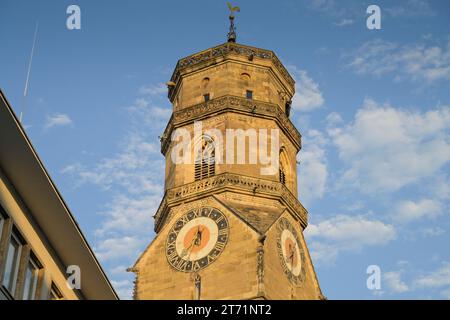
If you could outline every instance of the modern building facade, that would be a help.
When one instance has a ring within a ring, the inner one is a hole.
[[[295,91],[294,80],[273,52],[235,43],[236,38],[232,23],[228,42],[179,60],[168,85],[168,96],[173,105],[173,114],[161,139],[161,152],[166,157],[165,194],[155,215],[155,238],[130,270],[136,274],[134,299],[324,299],[321,291],[303,234],[307,224],[308,213],[298,200],[296,155],[301,150],[301,136],[289,118],[291,101]],[[276,170],[270,170],[260,155],[276,155]],[[238,151],[244,146],[244,160],[230,150]],[[183,158],[187,161],[174,161],[174,155]],[[193,138],[187,145],[181,142],[189,137]],[[267,141],[264,145],[264,131]]]
[[[0,92],[0,299],[51,300],[66,299],[70,300],[89,299],[119,299],[74,218],[43,165],[19,121],[1,90]],[[77,268],[80,272],[81,288],[70,288],[67,280]]]

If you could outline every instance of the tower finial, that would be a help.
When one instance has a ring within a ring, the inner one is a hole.
[[[230,11],[229,19],[230,21],[230,29],[228,33],[228,42],[236,42],[236,29],[234,25],[234,21],[235,15],[234,17],[234,12],[240,12],[240,8],[237,6],[233,7],[230,2],[227,2],[228,7]]]

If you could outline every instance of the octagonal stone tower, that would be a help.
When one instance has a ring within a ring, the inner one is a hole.
[[[290,105],[295,89],[294,80],[273,52],[231,42],[220,45],[179,60],[168,85],[168,96],[173,105],[173,113],[161,139],[161,152],[166,157],[165,192],[159,208],[154,216],[156,236],[131,269],[136,275],[134,299],[319,299],[323,298],[303,234],[307,221],[307,212],[297,198],[297,185],[296,155],[301,150],[301,135],[289,119]],[[270,155],[270,161],[260,159],[263,154]],[[191,137],[190,143],[184,143],[186,137]]]

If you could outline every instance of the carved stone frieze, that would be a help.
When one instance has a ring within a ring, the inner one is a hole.
[[[171,80],[172,82],[177,83],[183,69],[199,65],[208,65],[208,63],[213,63],[215,59],[222,56],[224,57],[230,54],[246,56],[252,59],[256,57],[257,58],[271,60],[274,66],[290,86],[294,87],[295,81],[280,61],[273,51],[261,49],[228,42],[223,44],[179,60],[172,75]],[[175,87],[170,87],[168,95],[170,99],[175,90]]]
[[[301,135],[284,112],[280,109],[278,105],[254,100],[250,100],[240,97],[227,95],[174,112],[163,134],[164,139],[161,140],[161,152],[165,154],[169,146],[173,129],[177,127],[191,122],[200,120],[207,117],[212,114],[228,112],[232,111],[265,118],[270,118],[276,121],[281,128],[299,150],[301,147]]]
[[[280,201],[286,205],[304,227],[307,223],[307,211],[293,194],[281,183],[275,181],[228,173],[224,173],[205,179],[187,184],[167,190],[161,203],[155,215],[155,231],[158,232],[164,224],[168,216],[170,206],[185,201],[192,197],[197,197],[202,194],[210,194],[221,191],[223,189],[237,189],[242,192],[277,197]]]

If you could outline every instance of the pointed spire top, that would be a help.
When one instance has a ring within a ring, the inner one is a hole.
[[[236,37],[237,39],[236,33],[236,29],[234,25],[234,13],[236,12],[240,12],[240,8],[237,6],[233,7],[230,2],[227,2],[228,7],[230,11],[229,19],[230,21],[230,28],[228,34],[228,42],[236,42]]]

